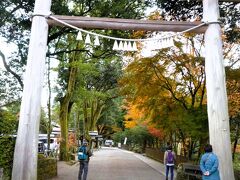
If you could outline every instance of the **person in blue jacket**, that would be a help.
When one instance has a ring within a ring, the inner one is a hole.
[[[79,169],[78,180],[86,180],[87,178],[88,170],[88,166],[90,158],[92,155],[90,148],[86,147],[88,146],[88,142],[87,141],[83,141],[83,145],[79,148],[78,153],[80,152],[86,155],[79,156],[84,159],[79,159],[80,167]]]
[[[202,172],[202,179],[205,180],[220,180],[219,172],[218,168],[219,164],[218,158],[212,151],[212,146],[209,144],[207,144],[204,149],[205,153],[202,156],[200,162],[200,168]]]

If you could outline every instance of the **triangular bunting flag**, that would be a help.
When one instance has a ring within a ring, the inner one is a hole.
[[[118,50],[124,50],[123,46],[123,42],[121,40],[119,44]]]
[[[100,45],[99,38],[98,36],[95,36],[94,44],[95,46],[99,46]]]
[[[83,40],[81,31],[79,31],[77,35],[76,41],[77,40]]]
[[[118,44],[117,40],[114,41],[113,50],[119,50]]]
[[[128,46],[127,41],[124,41],[123,45],[123,49],[124,51],[128,51]]]
[[[137,51],[138,50],[137,47],[136,42],[133,42],[133,46],[132,47],[133,51]]]
[[[85,44],[91,44],[91,42],[90,35],[88,33],[85,40]]]
[[[132,46],[130,40],[127,45],[128,49],[128,51],[132,51]]]

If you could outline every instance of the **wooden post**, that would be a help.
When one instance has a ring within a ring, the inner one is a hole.
[[[211,23],[208,27],[205,33],[205,43],[206,53],[205,62],[206,74],[207,96],[207,103],[209,127],[210,142],[213,146],[213,150],[217,155],[219,159],[220,174],[221,180],[234,180],[234,175],[233,170],[230,137],[229,119],[228,112],[227,95],[226,90],[225,73],[223,59],[223,55],[221,33],[221,26],[217,23]],[[218,0],[203,0],[203,18],[205,22],[214,22],[218,21],[219,15],[219,11]]]
[[[34,13],[35,15],[32,20],[32,25],[27,64],[25,76],[24,81],[24,87],[22,100],[20,114],[19,125],[14,155],[14,161],[12,175],[13,180],[37,180],[37,165],[38,143],[38,138],[40,118],[41,96],[45,66],[45,60],[47,47],[48,25],[45,17],[40,15],[48,15],[50,12],[51,0],[36,0],[35,3]]]

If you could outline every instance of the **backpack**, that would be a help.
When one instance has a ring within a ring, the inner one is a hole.
[[[86,147],[81,146],[79,149],[78,154],[78,160],[86,160],[88,158],[87,153]]]
[[[169,164],[173,164],[174,160],[174,157],[172,152],[170,151],[169,150],[167,157],[167,163]]]

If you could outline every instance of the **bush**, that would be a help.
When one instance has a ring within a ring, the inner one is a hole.
[[[1,145],[6,144],[5,148],[0,148],[0,167],[3,168],[3,180],[10,180],[11,178],[12,169],[13,163],[13,158],[15,141],[12,137],[8,138],[1,138],[0,141]],[[43,180],[57,176],[57,160],[52,158],[46,158],[41,154],[39,154],[38,157],[38,168],[37,172],[38,180]],[[2,146],[0,146],[0,147],[4,147]]]
[[[38,161],[37,178],[39,180],[43,180],[51,178],[57,176],[57,160],[53,158],[47,158],[45,157],[41,154],[39,154],[38,157]]]
[[[236,180],[240,180],[240,170],[234,169],[234,175]]]
[[[130,129],[125,129],[125,131],[118,132],[114,134],[113,139],[115,142],[119,142],[122,144],[124,144],[123,147],[124,148],[128,147],[128,150],[133,151],[140,153],[141,153],[145,151],[145,148],[146,142],[152,139],[154,139],[148,131],[146,127],[141,126],[137,126]],[[127,141],[125,145],[124,143],[125,137],[127,137]]]
[[[240,153],[236,153],[235,156],[234,163],[233,164],[234,168],[234,172],[235,178],[236,180],[240,180]]]
[[[142,147],[139,145],[135,145],[132,150],[133,151],[137,153],[142,153]]]
[[[3,179],[6,180],[11,179],[11,175],[13,163],[14,148],[15,144],[15,138],[14,138],[10,136],[1,136],[0,141],[0,168],[3,168]]]
[[[6,180],[11,179],[11,174],[13,163],[14,148],[15,144],[15,138],[11,135],[16,133],[17,125],[17,123],[15,115],[10,112],[3,110],[0,109],[0,168],[4,169],[3,170],[3,179]]]

